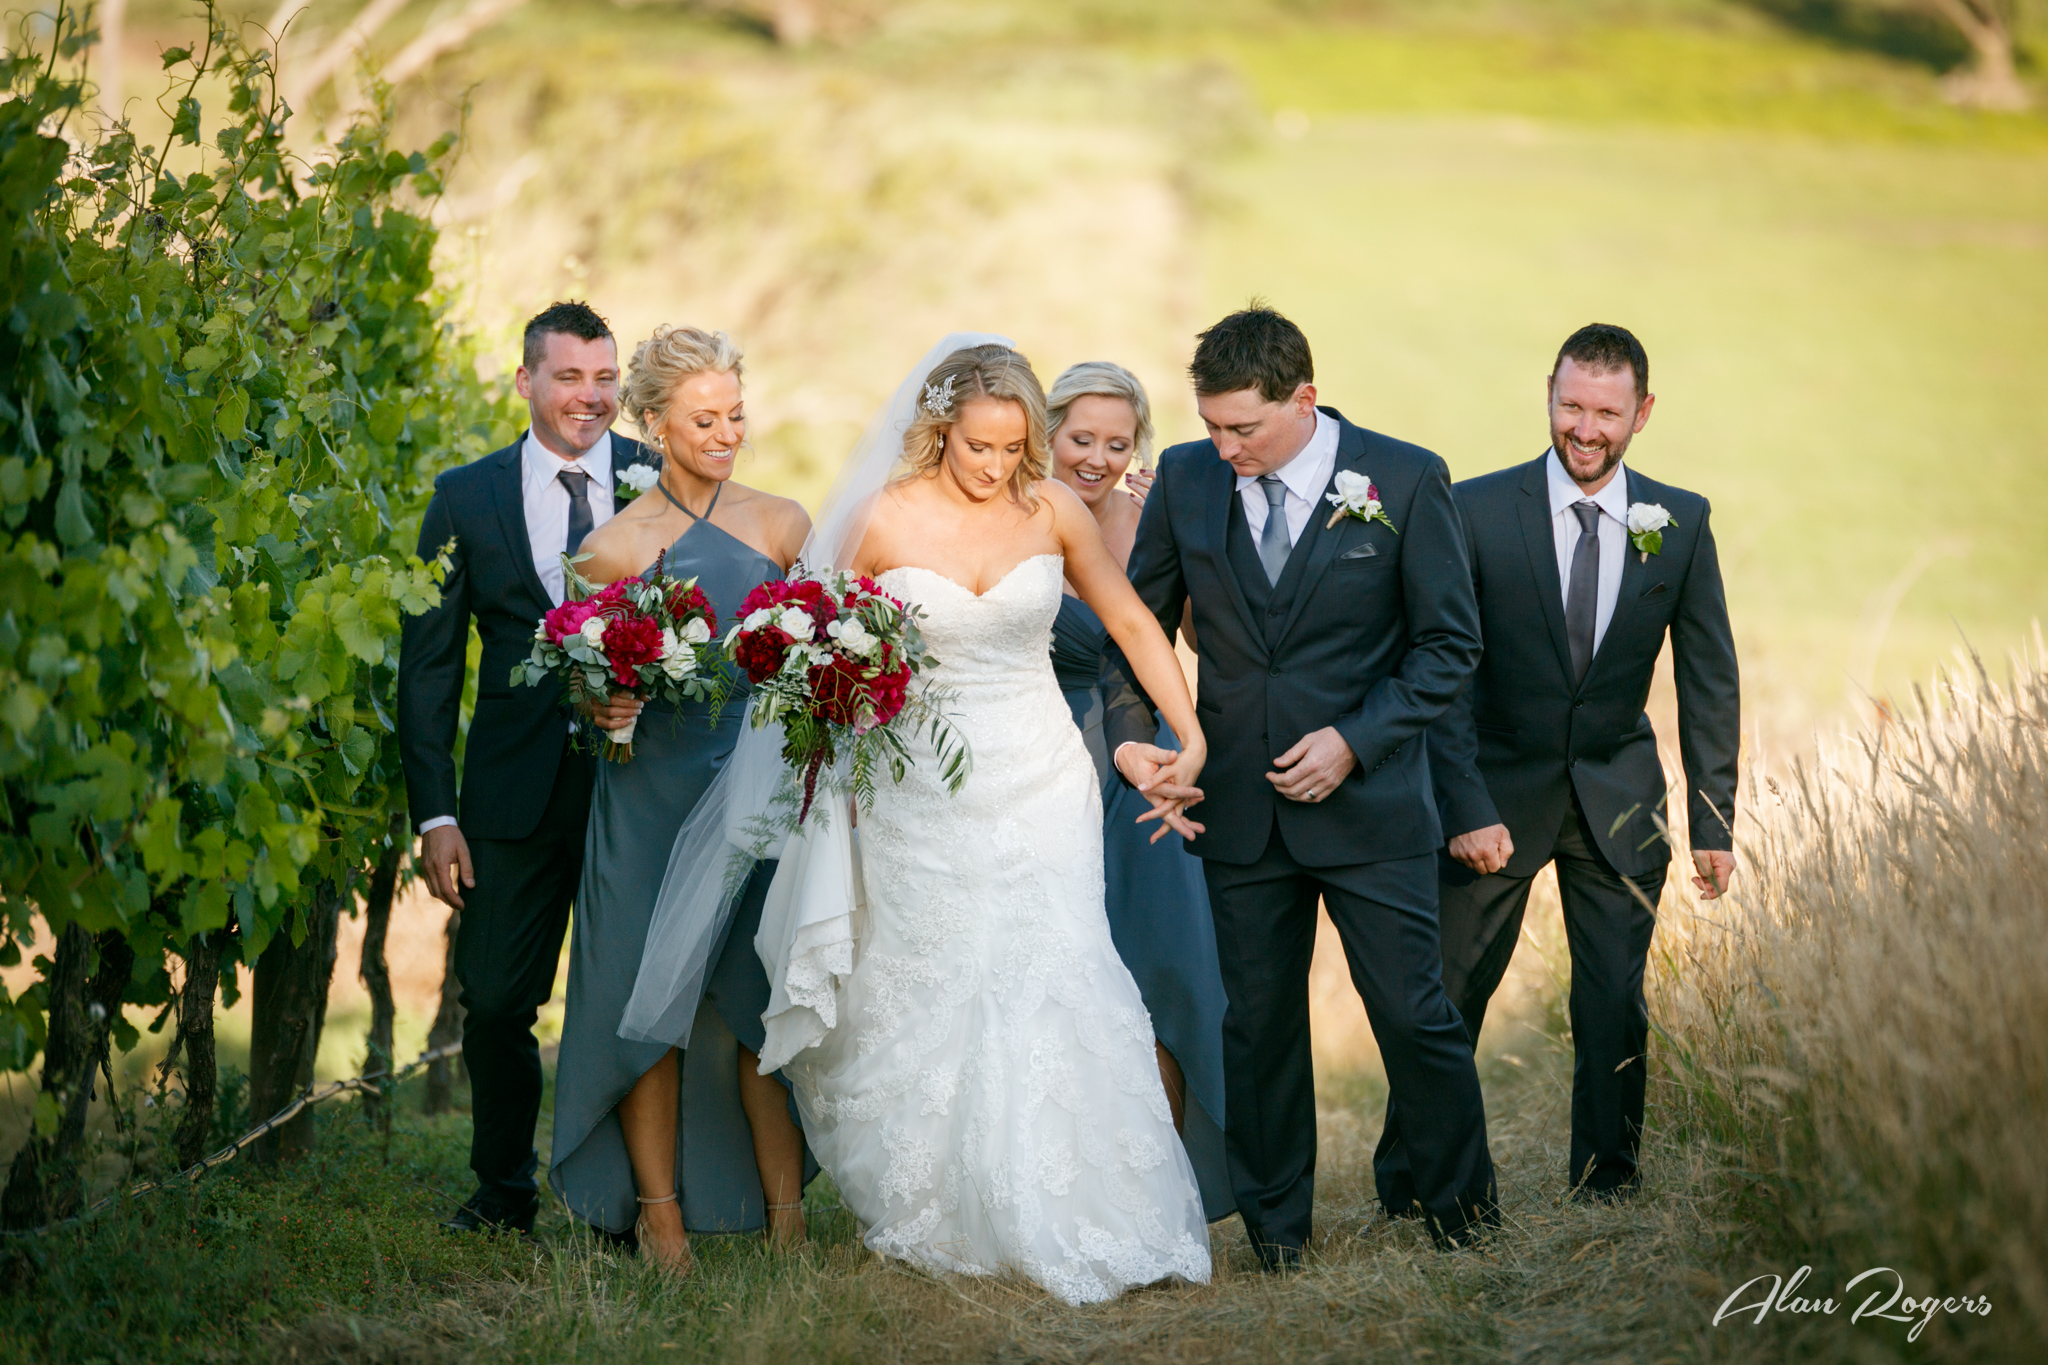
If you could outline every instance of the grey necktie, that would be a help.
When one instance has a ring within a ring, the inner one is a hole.
[[[587,493],[591,475],[581,469],[565,468],[557,475],[570,494],[570,505],[564,553],[572,556],[577,553],[583,540],[593,530],[593,516]]]
[[[1566,629],[1576,685],[1583,680],[1593,656],[1600,570],[1600,551],[1598,533],[1600,510],[1592,501],[1580,501],[1571,506],[1581,525],[1581,534],[1574,549],[1566,598]]]
[[[1292,549],[1285,509],[1286,485],[1276,475],[1259,476],[1258,482],[1265,496],[1269,508],[1259,543],[1258,554],[1270,583],[1276,585],[1284,570]]]

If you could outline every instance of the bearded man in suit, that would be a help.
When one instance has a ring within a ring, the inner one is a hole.
[[[555,680],[514,688],[510,670],[529,656],[537,621],[566,594],[562,557],[618,510],[619,472],[646,456],[640,445],[610,432],[619,409],[617,344],[604,320],[584,303],[553,304],[527,323],[516,387],[529,406],[530,428],[506,448],[440,475],[423,520],[418,553],[427,560],[447,549],[451,562],[438,607],[404,622],[399,674],[398,728],[411,814],[422,839],[416,862],[432,893],[460,914],[454,965],[465,1010],[464,1055],[472,1086],[474,1194],[444,1226],[453,1231],[532,1230],[538,1196],[533,1138],[542,1092],[542,1071],[533,1026],[550,996],[581,865],[596,759],[571,739],[578,726]],[[459,787],[454,756],[472,621],[482,640],[476,695]]]
[[[1561,346],[1547,385],[1552,446],[1536,460],[1459,483],[1454,491],[1469,541],[1485,650],[1467,689],[1430,729],[1428,754],[1448,840],[1439,887],[1444,980],[1476,1044],[1487,1006],[1513,954],[1534,875],[1555,864],[1572,963],[1569,1008],[1575,1051],[1568,1182],[1578,1198],[1619,1200],[1638,1188],[1649,1027],[1642,979],[1672,849],[1665,835],[1666,780],[1645,705],[1664,640],[1671,642],[1694,885],[1703,900],[1724,894],[1735,869],[1732,842],[1740,726],[1738,669],[1706,498],[1627,468],[1622,458],[1653,412],[1646,351],[1626,328],[1597,323],[1577,331]],[[1378,1193],[1391,1213],[1405,1213],[1416,1200],[1407,1099],[1395,1093],[1374,1165]]]

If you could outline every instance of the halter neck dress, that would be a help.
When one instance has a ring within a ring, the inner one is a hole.
[[[663,1044],[622,1040],[617,1031],[635,980],[652,911],[680,827],[735,747],[747,708],[743,677],[713,726],[705,703],[647,704],[636,727],[634,756],[628,763],[600,763],[587,829],[584,868],[575,905],[565,1017],[556,1068],[550,1184],[576,1218],[616,1235],[633,1227],[638,1215],[637,1192],[615,1109],[637,1080],[668,1050]],[[691,1232],[735,1232],[763,1227],[766,1211],[751,1136],[738,1089],[739,1044],[760,1052],[770,988],[752,943],[775,864],[762,863],[742,896],[698,1012],[689,1048],[683,1053],[676,1142],[676,1183],[685,1225]],[[676,578],[695,577],[725,629],[756,585],[784,577],[781,565],[701,517],[668,549],[663,571]]]

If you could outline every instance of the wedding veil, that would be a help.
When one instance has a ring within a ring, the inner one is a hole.
[[[623,1038],[687,1046],[715,954],[721,949],[739,896],[758,860],[781,858],[755,944],[767,969],[772,994],[760,1070],[771,1073],[834,1025],[833,978],[851,970],[857,890],[850,829],[820,802],[812,816],[777,849],[762,836],[777,793],[787,779],[781,726],[757,728],[745,723],[733,753],[679,831],[654,907],[634,988],[618,1031]],[[800,563],[815,567],[848,568],[864,539],[875,498],[899,469],[906,430],[914,419],[927,374],[954,351],[986,344],[1011,345],[1005,336],[964,331],[948,335],[926,353],[868,425],[851,452],[800,553]]]

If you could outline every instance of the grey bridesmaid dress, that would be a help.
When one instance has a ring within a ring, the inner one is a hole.
[[[1114,946],[1139,988],[1158,1039],[1180,1064],[1186,1083],[1183,1142],[1197,1178],[1207,1218],[1213,1222],[1235,1211],[1223,1141],[1224,1088],[1221,1036],[1225,1002],[1201,860],[1187,853],[1178,836],[1149,843],[1154,826],[1135,822],[1150,805],[1111,769],[1103,735],[1103,672],[1107,631],[1097,614],[1077,597],[1064,596],[1054,623],[1051,649],[1054,671],[1102,781],[1104,813],[1105,900]],[[1180,748],[1174,733],[1162,722],[1157,742],[1163,747]]]
[[[584,868],[575,903],[566,1011],[557,1064],[550,1184],[576,1218],[615,1234],[632,1228],[638,1217],[637,1193],[615,1106],[668,1048],[618,1037],[619,1023],[634,986],[653,906],[681,825],[734,749],[747,708],[743,680],[713,726],[705,703],[648,704],[637,723],[634,757],[626,764],[600,763],[587,829]],[[748,1122],[740,1101],[738,1046],[760,1052],[770,986],[753,944],[774,862],[758,866],[735,911],[683,1055],[676,1143],[676,1180],[685,1228],[693,1232],[738,1232],[765,1226],[765,1204]],[[725,630],[752,588],[784,575],[777,563],[706,520],[695,521],[667,552],[665,573],[697,579]]]

